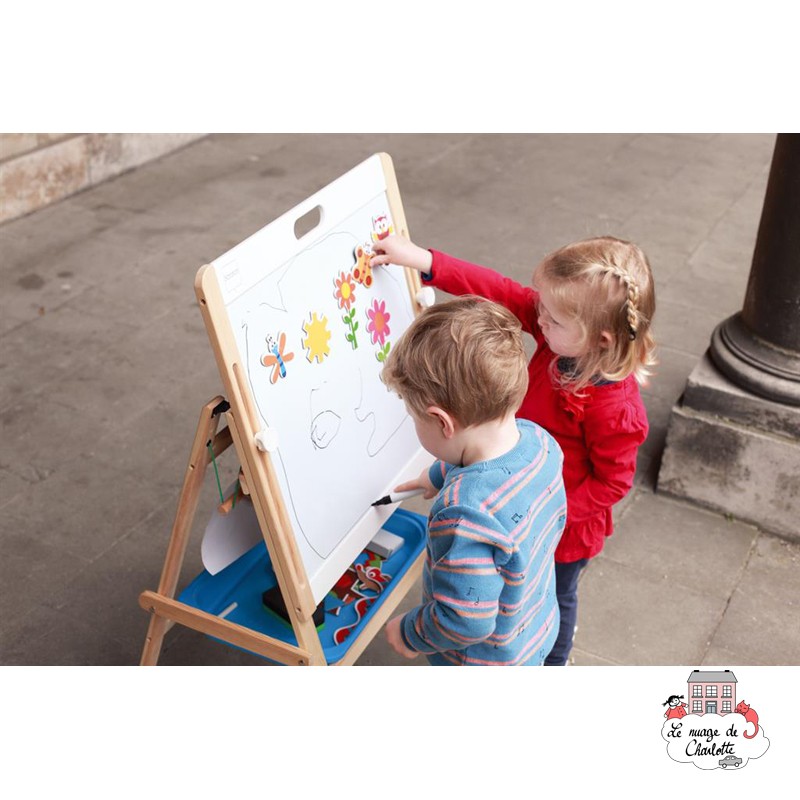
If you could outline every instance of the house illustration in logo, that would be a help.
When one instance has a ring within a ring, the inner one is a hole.
[[[690,713],[695,714],[713,713],[723,715],[732,712],[736,705],[736,689],[737,679],[731,671],[727,669],[723,671],[706,671],[694,670],[688,678],[688,697],[690,704]]]

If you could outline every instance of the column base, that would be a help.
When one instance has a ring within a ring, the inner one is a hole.
[[[718,324],[712,335],[709,353],[717,368],[737,384],[758,395],[777,402],[800,407],[800,355],[771,345],[754,335],[746,326],[740,312]]]
[[[673,407],[657,485],[657,492],[691,501],[756,525],[761,529],[800,542],[800,408],[771,401],[742,389],[719,371],[707,353],[691,373],[681,400]]]

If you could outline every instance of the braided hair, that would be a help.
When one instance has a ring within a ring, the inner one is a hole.
[[[600,381],[619,381],[633,374],[640,383],[645,383],[655,363],[655,344],[649,329],[656,308],[652,273],[647,257],[636,244],[612,237],[603,236],[572,243],[547,255],[535,270],[533,278],[534,288],[546,284],[560,310],[578,323],[583,332],[584,350],[567,372],[559,372],[554,363],[551,374],[564,388],[577,393],[590,384]]]
[[[604,268],[612,275],[616,277],[625,288],[627,295],[625,310],[628,327],[629,337],[632,342],[636,338],[638,322],[638,309],[639,293],[638,283],[636,279],[631,273],[624,269],[612,264],[604,265]]]

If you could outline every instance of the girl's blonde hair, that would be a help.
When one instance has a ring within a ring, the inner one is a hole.
[[[595,380],[619,381],[632,374],[643,385],[656,363],[655,344],[650,330],[655,308],[655,295],[651,268],[643,251],[634,243],[607,236],[603,236],[572,243],[546,256],[533,272],[534,287],[546,285],[558,309],[577,323],[582,330],[585,352],[574,360],[574,364],[563,373],[558,370],[555,361],[552,367],[554,376],[563,387],[577,393]],[[602,332],[611,334],[611,342],[603,343]]]

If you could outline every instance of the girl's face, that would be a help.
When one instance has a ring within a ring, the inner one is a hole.
[[[539,300],[537,308],[538,320],[539,325],[550,348],[556,355],[567,357],[579,357],[585,350],[583,333],[577,321],[568,316],[558,308],[546,284],[542,284],[536,287],[539,292]]]

